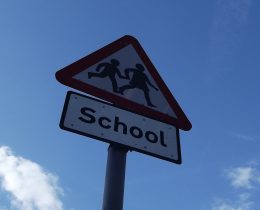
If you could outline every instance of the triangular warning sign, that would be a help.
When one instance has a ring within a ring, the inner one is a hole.
[[[129,110],[175,126],[180,129],[187,130],[191,129],[191,124],[165,84],[154,66],[137,40],[133,37],[128,35],[121,38],[85,57],[58,71],[56,75],[57,80],[63,84],[110,102],[118,106],[129,109]]]

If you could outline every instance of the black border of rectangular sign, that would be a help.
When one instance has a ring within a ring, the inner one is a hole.
[[[81,135],[96,139],[104,142],[112,144],[116,144],[122,146],[131,150],[139,152],[145,154],[161,159],[178,164],[181,164],[182,162],[181,153],[180,138],[179,134],[179,130],[177,127],[176,130],[177,142],[178,160],[175,160],[158,155],[151,153],[147,151],[142,150],[130,147],[123,144],[117,143],[112,141],[108,139],[103,138],[89,134],[69,128],[68,128],[64,126],[64,122],[67,111],[70,98],[71,95],[74,94],[83,97],[93,100],[97,101],[104,104],[115,107],[119,109],[134,113],[135,114],[142,116],[147,117],[147,116],[136,113],[127,109],[124,109],[120,107],[118,107],[110,103],[105,102],[98,99],[81,94],[72,91],[68,91],[66,97],[63,109],[61,118],[60,123],[59,125],[61,129],[75,133]],[[159,120],[149,117],[151,119],[159,121]],[[166,123],[162,121],[161,121],[159,122]],[[168,124],[171,126],[173,125]]]

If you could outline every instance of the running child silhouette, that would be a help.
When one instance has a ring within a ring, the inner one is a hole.
[[[119,93],[118,92],[118,87],[116,77],[117,74],[119,76],[117,77],[124,79],[128,79],[124,76],[123,76],[118,68],[118,67],[120,64],[120,62],[116,59],[112,59],[111,58],[110,63],[106,62],[100,63],[95,70],[100,73],[90,72],[88,73],[88,77],[89,79],[93,77],[97,77],[102,78],[108,77],[110,80],[112,84],[113,92]],[[99,72],[102,68],[103,70],[100,72]]]
[[[148,87],[148,85],[155,89],[157,92],[158,90],[158,88],[153,85],[150,81],[145,73],[144,74],[145,69],[143,65],[138,63],[134,66],[136,66],[136,68],[129,68],[125,69],[125,74],[128,80],[129,78],[130,80],[129,82],[130,83],[119,88],[119,93],[124,94],[124,92],[125,90],[137,88],[142,90],[143,92],[148,106],[155,107],[157,106],[153,105],[150,99],[149,92],[150,91]],[[131,80],[130,77],[130,72],[132,72],[132,76]]]

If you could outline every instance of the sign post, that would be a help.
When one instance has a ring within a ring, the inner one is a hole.
[[[111,143],[108,149],[108,154],[106,170],[105,185],[103,199],[103,205],[102,210],[123,210],[124,188],[125,178],[126,158],[128,149],[112,144]]]
[[[190,130],[192,126],[182,109],[162,79],[142,47],[134,37],[126,35],[117,40],[81,59],[56,72],[56,79],[63,84],[96,97],[94,98],[70,91],[68,91],[60,123],[61,129],[89,137],[109,143],[106,171],[102,210],[123,210],[124,188],[125,179],[126,159],[128,150],[140,152],[149,155],[181,165],[181,157],[179,129],[186,130]]]

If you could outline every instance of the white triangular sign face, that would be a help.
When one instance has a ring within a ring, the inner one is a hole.
[[[191,128],[191,124],[172,95],[139,43],[136,39],[130,36],[125,36],[120,39],[89,55],[57,72],[56,76],[59,81],[64,84],[108,101],[119,106],[144,115],[167,123],[172,124],[181,129],[188,130]]]
[[[177,116],[171,108],[165,97],[159,89],[156,84],[156,83],[150,74],[142,61],[136,52],[132,45],[128,45],[102,60],[98,63],[93,65],[81,72],[72,77],[73,78],[101,89],[110,93],[115,94],[119,96],[132,101],[139,104],[163,113],[176,118]],[[118,65],[113,65],[113,61],[116,62],[118,61]],[[144,68],[143,70],[138,68]],[[100,69],[97,67],[101,66]]]

